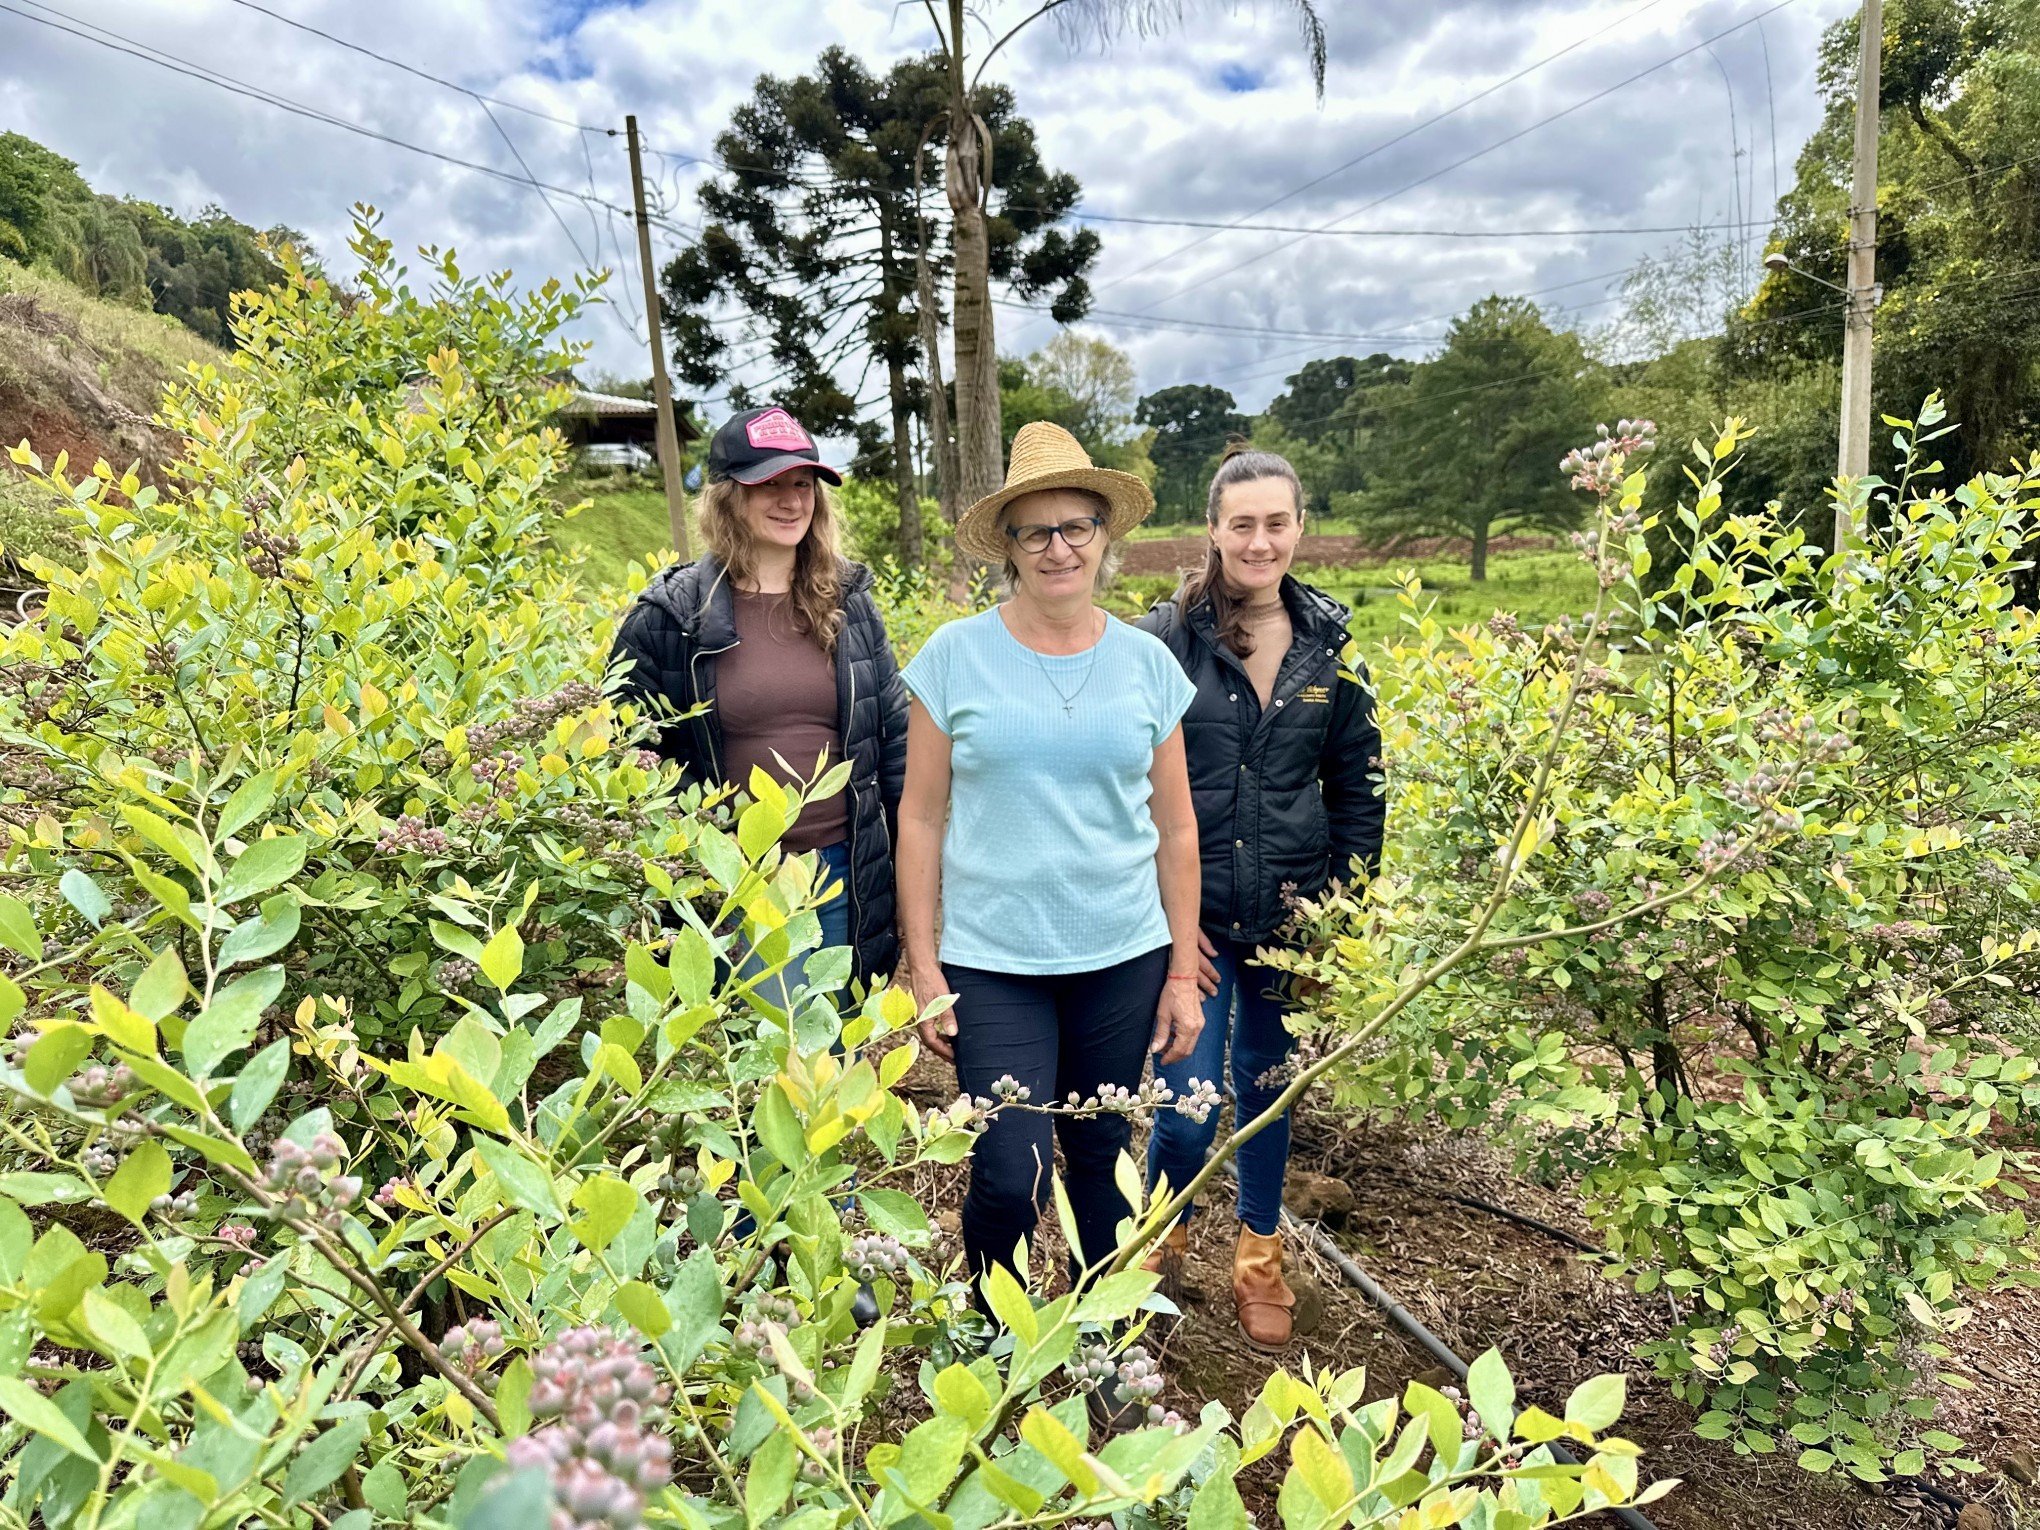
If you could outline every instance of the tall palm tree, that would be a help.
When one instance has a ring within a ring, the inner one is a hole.
[[[1187,0],[1026,0],[1010,8],[1017,19],[970,65],[965,23],[988,20],[967,0],[922,0],[936,31],[949,82],[948,127],[945,137],[945,192],[952,212],[954,367],[956,399],[957,481],[952,495],[956,506],[966,506],[996,488],[1002,478],[1000,401],[985,208],[991,177],[991,134],[970,108],[971,94],[997,52],[1035,23],[1053,14],[1072,42],[1087,33],[1105,43],[1131,32],[1148,36],[1182,23]],[[1317,94],[1322,100],[1327,54],[1324,29],[1313,0],[1284,0],[1298,18]]]

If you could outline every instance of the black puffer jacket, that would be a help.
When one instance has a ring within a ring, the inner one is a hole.
[[[1267,941],[1286,920],[1289,897],[1317,895],[1332,876],[1347,878],[1356,857],[1370,874],[1379,866],[1384,824],[1379,758],[1382,744],[1364,668],[1341,660],[1348,644],[1345,606],[1286,576],[1281,590],[1295,634],[1264,711],[1239,658],[1218,641],[1212,608],[1205,602],[1182,614],[1172,598],[1158,604],[1136,625],[1163,639],[1197,689],[1184,723],[1188,770],[1200,835],[1202,866],[1201,924],[1212,934],[1246,942]]]
[[[891,975],[897,958],[893,830],[904,780],[908,707],[893,652],[871,590],[871,575],[862,565],[846,562],[843,573],[843,624],[834,652],[843,757],[851,763],[849,823],[851,926],[858,976]],[[707,712],[662,726],[657,748],[664,757],[679,763],[692,781],[720,782],[723,745],[716,703],[716,657],[737,645],[732,588],[719,562],[709,555],[691,564],[672,566],[653,579],[620,624],[611,661],[625,665],[619,695],[659,711],[684,712],[702,702]]]

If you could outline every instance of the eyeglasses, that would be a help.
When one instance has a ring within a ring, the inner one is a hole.
[[[1005,527],[1005,532],[1021,549],[1029,553],[1039,553],[1046,550],[1058,534],[1067,546],[1073,549],[1089,544],[1103,524],[1102,517],[1092,516],[1065,521],[1057,525],[1035,524]]]

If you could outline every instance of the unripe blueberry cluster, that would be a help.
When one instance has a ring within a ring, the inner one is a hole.
[[[1597,494],[1607,494],[1620,484],[1624,458],[1648,453],[1656,444],[1656,427],[1650,420],[1619,420],[1613,430],[1605,424],[1597,426],[1597,439],[1589,445],[1571,451],[1561,460],[1560,471],[1568,476],[1573,487]]]
[[[256,527],[244,532],[241,539],[245,565],[259,578],[270,580],[281,576],[283,559],[296,556],[301,548],[295,536],[268,532]]]
[[[844,1251],[844,1267],[859,1280],[865,1282],[897,1275],[907,1267],[908,1252],[897,1239],[886,1235],[864,1234],[850,1240]]]
[[[102,1142],[96,1142],[81,1153],[79,1161],[82,1168],[95,1179],[103,1180],[110,1177],[118,1168],[122,1158],[110,1146]]]
[[[836,1431],[828,1425],[821,1425],[810,1431],[808,1437],[816,1452],[823,1457],[833,1457],[837,1448]],[[804,1455],[801,1462],[800,1473],[803,1479],[810,1483],[819,1483],[827,1480],[828,1471],[823,1462]]]
[[[450,847],[450,841],[444,830],[428,824],[421,816],[406,814],[391,823],[385,824],[378,838],[378,851],[391,854],[413,851],[429,854],[445,854]]]
[[[456,993],[472,985],[481,974],[477,964],[468,958],[455,956],[444,959],[437,968],[436,981],[439,988],[446,993]]]
[[[397,1191],[411,1183],[406,1176],[393,1176],[385,1181],[376,1191],[374,1197],[376,1204],[387,1209],[395,1207],[397,1203]]]
[[[468,1375],[473,1376],[483,1371],[489,1362],[501,1356],[507,1348],[500,1322],[492,1318],[481,1317],[470,1319],[449,1329],[440,1341],[440,1349],[448,1358],[456,1360]]]
[[[658,1193],[673,1200],[683,1202],[691,1200],[706,1188],[705,1180],[695,1164],[673,1161],[654,1186]]]
[[[136,1090],[138,1083],[136,1076],[124,1062],[109,1067],[102,1064],[92,1064],[76,1073],[68,1083],[74,1103],[85,1109],[109,1109]]]
[[[993,1097],[1001,1103],[1027,1103],[1031,1097],[1031,1091],[1028,1087],[1021,1085],[1012,1075],[1008,1074],[1000,1077],[992,1086]]]
[[[320,1132],[307,1147],[284,1138],[274,1142],[261,1182],[262,1188],[278,1199],[269,1214],[276,1217],[296,1217],[337,1227],[344,1212],[361,1194],[361,1177],[341,1174],[348,1153],[345,1143],[331,1132]]]
[[[257,1240],[257,1229],[248,1223],[221,1224],[216,1230],[214,1235],[219,1241],[246,1252],[252,1251]]]
[[[1200,1079],[1193,1076],[1188,1080],[1186,1093],[1174,1100],[1173,1107],[1177,1113],[1200,1125],[1205,1123],[1222,1102],[1221,1092],[1214,1081]]]
[[[516,751],[504,750],[473,760],[469,768],[471,777],[497,798],[513,798],[517,792],[516,774],[526,763]]]
[[[528,1404],[536,1428],[511,1443],[506,1454],[512,1468],[543,1467],[550,1475],[555,1507],[552,1530],[627,1530],[641,1524],[647,1497],[671,1482],[672,1444],[660,1431],[671,1392],[644,1359],[639,1345],[599,1328],[583,1327],[566,1331],[547,1344],[535,1358]]]
[[[1068,1369],[1079,1392],[1091,1392],[1114,1384],[1126,1401],[1144,1406],[1145,1421],[1150,1424],[1180,1427],[1182,1421],[1173,1411],[1163,1408],[1158,1400],[1165,1384],[1160,1365],[1143,1346],[1134,1346],[1115,1359],[1107,1345],[1101,1343],[1088,1346]]]
[[[1704,872],[1717,873],[1725,870],[1744,852],[1745,845],[1733,831],[1721,831],[1705,836],[1698,849],[1698,860]]]
[[[544,733],[561,716],[591,707],[601,700],[600,688],[586,681],[573,681],[546,695],[519,697],[511,703],[511,715],[501,722],[468,729],[467,740],[470,751],[478,755],[497,750],[502,743],[529,739]]]
[[[1297,1039],[1288,1058],[1259,1075],[1256,1080],[1256,1087],[1262,1089],[1283,1089],[1302,1073],[1308,1070],[1319,1059],[1319,1050],[1315,1043],[1307,1039]]]
[[[176,1221],[192,1215],[196,1209],[196,1194],[191,1191],[182,1191],[172,1194],[168,1193],[156,1196],[150,1202],[150,1211],[166,1220]]]
[[[1850,748],[1850,740],[1844,732],[1825,733],[1812,715],[1795,716],[1782,708],[1772,708],[1759,715],[1758,738],[1767,744],[1792,751],[1809,760],[1827,761],[1838,757]]]

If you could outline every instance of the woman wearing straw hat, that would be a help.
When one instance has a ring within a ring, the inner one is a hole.
[[[1057,425],[1032,422],[1017,434],[1004,488],[966,509],[955,527],[959,549],[1003,566],[1011,597],[987,612],[940,627],[903,674],[912,702],[898,856],[901,932],[913,990],[922,1007],[953,993],[954,1008],[921,1026],[927,1048],[955,1064],[964,1094],[1043,1104],[1113,1088],[1136,1090],[1150,1052],[1171,1063],[1189,1054],[1203,1022],[1199,994],[1197,835],[1178,724],[1195,691],[1163,643],[1112,618],[1095,603],[1096,584],[1111,547],[1153,509],[1152,495],[1137,477],[1094,467],[1079,443]],[[1051,1194],[1051,1118],[1031,1108],[1001,1110],[976,1145],[961,1228],[973,1274],[1014,1261]],[[1073,1269],[1108,1259],[1129,1206],[1115,1184],[1115,1165],[1131,1134],[1121,1114],[1056,1117],[1078,1238]]]

